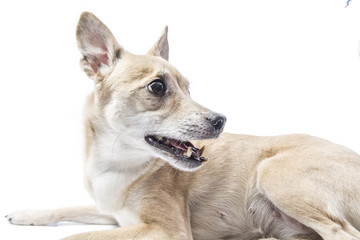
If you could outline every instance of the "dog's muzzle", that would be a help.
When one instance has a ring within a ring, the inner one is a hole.
[[[145,141],[152,146],[163,152],[165,152],[170,155],[173,160],[170,161],[176,166],[182,169],[186,169],[188,170],[197,168],[201,166],[203,162],[208,161],[207,157],[203,156],[205,146],[198,148],[193,145],[188,139],[174,139],[167,136],[163,136],[155,134],[150,134],[145,136]],[[217,138],[223,130],[226,122],[226,118],[223,114],[212,113],[205,116],[206,122],[207,127],[203,126],[207,129],[203,135],[197,135],[198,139],[204,139]]]

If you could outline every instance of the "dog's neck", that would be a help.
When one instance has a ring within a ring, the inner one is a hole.
[[[85,161],[90,162],[90,164],[85,164],[91,168],[90,172],[95,172],[98,174],[108,171],[115,171],[121,173],[132,173],[142,171],[154,157],[146,151],[140,148],[131,141],[126,131],[120,132],[111,128],[104,116],[103,108],[98,106],[98,101],[94,92],[88,96],[88,97],[84,107],[85,139]]]
[[[100,169],[107,171],[109,168],[114,171],[124,172],[128,173],[135,172],[144,168],[148,162],[155,158],[147,152],[133,144],[124,136],[120,133],[116,133],[110,129],[106,129],[96,136],[96,140],[94,146],[93,157],[95,157]]]
[[[106,212],[111,212],[118,207],[119,199],[121,199],[128,186],[129,186],[140,177],[144,174],[152,172],[159,168],[165,161],[157,160],[147,152],[138,148],[134,145],[124,136],[119,133],[114,132],[111,128],[104,126],[103,120],[101,126],[94,124],[91,126],[94,133],[95,133],[91,142],[89,148],[88,156],[86,160],[85,171],[85,185],[88,191],[95,201],[100,209]]]

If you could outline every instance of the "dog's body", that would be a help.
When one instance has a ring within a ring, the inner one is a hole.
[[[85,184],[97,207],[84,207],[42,211],[17,211],[7,216],[13,224],[40,225],[61,221],[74,221],[98,224],[115,224],[122,227],[110,230],[79,234],[65,239],[205,239],[241,239],[246,240],[267,238],[286,239],[300,239],[351,240],[360,239],[360,156],[350,150],[321,139],[305,135],[292,135],[272,137],[261,137],[226,134],[220,136],[226,120],[224,116],[213,112],[192,101],[189,95],[187,80],[172,66],[167,62],[168,56],[167,29],[147,55],[139,56],[131,54],[120,47],[108,29],[92,14],[84,13],[80,19],[77,34],[79,48],[84,57],[81,61],[83,70],[95,81],[95,92],[88,97],[85,109],[86,148],[85,153]],[[194,147],[205,145],[205,150]],[[192,138],[196,146],[189,142]]]

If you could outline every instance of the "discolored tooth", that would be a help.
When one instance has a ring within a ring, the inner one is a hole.
[[[204,157],[200,157],[200,160],[204,162],[208,161],[208,158]]]
[[[192,153],[192,148],[190,147],[189,146],[184,154],[184,156],[187,156],[185,157],[190,158]]]
[[[205,145],[200,149],[199,154],[199,156],[203,156],[202,155],[205,149]]]

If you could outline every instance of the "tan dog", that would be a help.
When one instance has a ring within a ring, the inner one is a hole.
[[[41,225],[62,221],[72,221],[96,224],[115,224],[121,227],[110,230],[79,234],[66,238],[83,240],[94,239],[114,240],[127,239],[195,239],[199,240],[240,239],[246,240],[267,238],[280,239],[302,239],[353,240],[360,239],[360,156],[350,150],[321,139],[304,135],[292,135],[272,137],[262,137],[226,134],[219,137],[226,120],[224,116],[213,112],[196,103],[190,98],[187,81],[168,61],[167,28],[147,55],[133,55],[122,48],[105,25],[91,13],[83,13],[78,24],[77,33],[78,46],[83,56],[81,63],[82,68],[95,82],[95,91],[88,97],[85,109],[86,142],[85,159],[85,186],[96,203],[96,207],[82,207],[37,211],[18,211],[6,216],[12,224]]]

